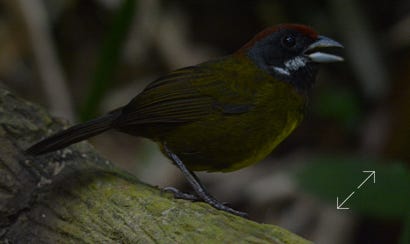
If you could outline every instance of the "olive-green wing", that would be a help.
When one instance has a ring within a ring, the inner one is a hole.
[[[236,114],[245,112],[251,108],[251,105],[247,104],[246,98],[239,95],[230,87],[229,82],[222,78],[210,69],[199,66],[192,66],[174,71],[165,76],[158,79],[148,85],[142,93],[137,96],[127,105],[123,108],[123,112],[118,121],[120,126],[127,126],[135,124],[164,123],[182,123],[196,121],[212,113],[229,113]]]

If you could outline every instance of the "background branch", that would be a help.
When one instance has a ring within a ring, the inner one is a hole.
[[[18,6],[23,20],[25,24],[28,36],[31,41],[32,49],[40,78],[43,83],[43,88],[47,97],[49,107],[52,114],[61,117],[74,121],[74,116],[71,99],[62,68],[59,64],[60,63],[55,50],[56,50],[50,31],[49,21],[47,19],[47,13],[43,1],[39,0],[17,0],[16,3]]]

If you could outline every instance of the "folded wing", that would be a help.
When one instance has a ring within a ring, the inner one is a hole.
[[[192,66],[174,71],[165,76],[160,78],[149,84],[143,92],[136,97],[127,105],[123,109],[122,115],[118,119],[118,127],[126,126],[157,123],[184,123],[199,120],[212,113],[242,113],[251,108],[246,98],[242,98],[229,85],[229,81],[224,80],[209,69],[198,66]]]

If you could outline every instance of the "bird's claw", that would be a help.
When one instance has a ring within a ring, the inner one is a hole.
[[[174,187],[167,187],[163,188],[163,192],[164,191],[173,193],[174,197],[178,199],[182,199],[191,201],[195,202],[200,201],[205,202],[209,204],[215,208],[219,210],[225,211],[242,217],[247,217],[247,213],[235,210],[225,205],[226,203],[221,203],[217,201],[214,199],[208,199],[208,201],[197,196],[192,194],[185,193],[179,190]]]
[[[219,202],[210,203],[208,202],[210,204],[215,208],[219,210],[220,210],[231,213],[232,214],[246,218],[249,215],[245,212],[242,212],[231,208]]]
[[[163,188],[163,191],[169,192],[173,193],[174,197],[178,199],[183,199],[193,201],[203,201],[197,196],[192,194],[186,193],[183,192],[179,190],[174,187],[167,187]]]

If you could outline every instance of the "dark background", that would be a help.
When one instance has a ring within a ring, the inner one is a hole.
[[[302,125],[263,162],[237,172],[226,174],[199,174],[205,184],[218,199],[228,202],[235,208],[249,212],[251,220],[279,225],[318,243],[410,243],[410,146],[410,2],[405,0],[385,1],[324,0],[320,1],[284,0],[225,1],[151,0],[58,0],[0,1],[0,85],[31,101],[41,104],[54,114],[71,122],[80,122],[124,104],[139,92],[147,83],[173,69],[198,63],[233,52],[263,28],[280,23],[302,23],[312,26],[321,34],[334,38],[345,45],[343,52],[346,62],[322,66],[309,106],[309,112]],[[172,185],[190,191],[180,174],[159,152],[153,143],[114,132],[109,132],[90,140],[102,154],[148,183],[161,186]],[[376,184],[370,179],[359,189],[355,188],[368,176],[363,170],[376,170]],[[336,210],[336,197],[343,201],[354,189],[355,193],[343,206],[351,209]]]

